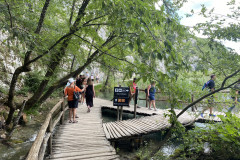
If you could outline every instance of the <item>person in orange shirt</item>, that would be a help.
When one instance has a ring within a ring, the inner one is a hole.
[[[129,84],[130,91],[129,96],[129,106],[130,108],[130,103],[133,98],[135,101],[136,87],[137,89],[136,78],[134,78],[131,84],[131,81]]]
[[[84,87],[82,90],[75,85],[75,80],[72,78],[70,78],[68,82],[69,86],[68,85],[65,89],[65,96],[68,96],[68,100],[69,112],[69,123],[75,123],[79,122],[75,120],[76,114],[76,108],[78,108],[78,99],[74,99],[74,92],[82,92],[86,89]],[[72,120],[73,118],[73,122]]]

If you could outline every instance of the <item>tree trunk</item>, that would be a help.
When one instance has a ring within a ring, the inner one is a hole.
[[[10,109],[10,111],[8,117],[6,121],[6,125],[9,125],[11,123],[15,109],[14,99],[15,89],[19,75],[23,72],[28,72],[32,69],[30,69],[30,64],[26,65],[29,62],[32,51],[34,49],[34,45],[32,43],[30,46],[30,50],[27,51],[25,55],[24,62],[24,64],[16,69],[14,72],[11,82],[9,91],[8,96],[8,106]],[[38,24],[37,29],[35,31],[36,34],[39,34],[41,30],[44,20],[46,14],[50,1],[51,0],[46,0],[43,8],[41,14]]]
[[[70,71],[71,72],[72,72],[75,60],[76,56],[74,55],[71,66]]]
[[[54,85],[50,86],[46,92],[41,97],[37,103],[37,101],[33,101],[32,104],[33,105],[37,104],[35,103],[41,104],[57,89],[66,85],[68,79],[72,77],[75,77],[83,71],[88,65],[92,63],[97,56],[99,56],[99,50],[96,50],[87,60],[83,65],[73,72],[70,73],[56,82]],[[110,42],[116,37],[112,35],[100,46],[103,47],[110,43]],[[114,46],[109,47],[109,49],[110,49],[116,45],[112,45]],[[102,52],[101,56],[103,54]]]
[[[25,108],[27,109],[31,108],[31,106],[35,105],[38,101],[43,93],[45,89],[48,84],[49,80],[54,74],[55,69],[58,67],[61,61],[61,60],[65,54],[65,51],[71,39],[71,35],[69,38],[65,39],[61,47],[60,51],[53,55],[51,59],[52,59],[47,71],[45,75],[45,79],[43,80],[34,94],[31,98],[27,101],[26,106]]]
[[[105,89],[108,85],[111,71],[110,68],[108,71],[106,80],[104,85],[105,87]]]
[[[19,67],[15,70],[15,71],[12,78],[9,91],[8,96],[8,106],[10,109],[10,111],[8,117],[6,121],[6,125],[9,125],[11,123],[12,119],[15,109],[16,108],[14,103],[15,89],[17,82],[19,76],[22,72],[27,71],[27,70],[28,69],[23,66]]]
[[[15,110],[15,107],[11,107],[9,112],[8,117],[6,121],[6,125],[8,126],[11,122],[12,121]]]
[[[60,50],[55,54],[51,57],[52,60],[48,68],[48,70],[45,76],[46,79],[42,81],[40,85],[34,95],[27,101],[26,106],[25,108],[28,109],[32,106],[36,104],[37,104],[43,93],[49,81],[49,80],[54,74],[55,69],[59,66],[60,62],[64,56],[65,55],[65,51],[68,46],[69,43],[72,38],[72,35],[80,29],[78,26],[81,20],[84,16],[84,13],[87,6],[90,1],[91,0],[84,0],[81,7],[79,8],[78,15],[73,25],[70,29],[69,33],[72,33],[69,37],[65,39],[61,46]]]

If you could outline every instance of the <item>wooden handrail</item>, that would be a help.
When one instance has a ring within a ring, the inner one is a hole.
[[[47,145],[48,143],[49,151],[48,151],[51,155],[52,149],[52,140],[53,130],[59,121],[61,120],[61,124],[64,120],[64,113],[66,110],[65,100],[64,98],[58,102],[51,110],[46,117],[46,118],[38,133],[38,134],[32,146],[31,147],[27,157],[26,160],[43,160]],[[60,110],[61,111],[57,114],[59,115],[53,123],[52,120],[56,117],[53,117],[53,113],[57,111],[59,108]]]
[[[149,99],[148,101],[148,96],[146,92],[146,98],[137,98],[140,100],[145,100],[146,102],[146,107],[148,107],[148,103]],[[195,94],[199,92],[194,92],[192,93],[193,92],[188,92],[191,93],[191,101],[193,102],[194,100],[194,93],[196,93]],[[228,90],[223,90],[218,93],[230,93],[230,91]],[[167,101],[167,99],[160,99],[158,100],[154,100],[157,101]],[[192,111],[195,111],[196,110],[196,106],[193,106],[192,109]],[[145,92],[145,89],[138,89],[139,91],[144,92]],[[178,102],[184,103],[188,103],[183,101],[181,101],[183,100],[178,100]],[[157,91],[159,92],[154,92],[157,93],[167,93],[165,92]],[[227,103],[225,102],[215,102],[218,103]],[[202,103],[204,103],[203,101]]]

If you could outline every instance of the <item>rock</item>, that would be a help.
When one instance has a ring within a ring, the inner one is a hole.
[[[3,129],[3,123],[4,122],[0,121],[0,130]]]
[[[2,134],[0,137],[0,138],[5,139],[6,138],[6,134]]]
[[[19,120],[19,124],[22,125],[26,125],[27,121],[27,115],[24,113],[23,113]]]

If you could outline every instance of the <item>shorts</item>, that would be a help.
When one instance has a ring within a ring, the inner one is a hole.
[[[149,95],[149,99],[150,101],[155,100],[155,95]]]
[[[100,78],[96,78],[97,82],[99,79]]]
[[[209,97],[208,100],[208,105],[211,107],[213,107],[214,103],[214,99],[213,95]]]
[[[94,79],[90,79],[93,81],[94,81]]]
[[[68,101],[68,104],[69,108],[78,108],[78,100],[71,100],[73,101]]]

